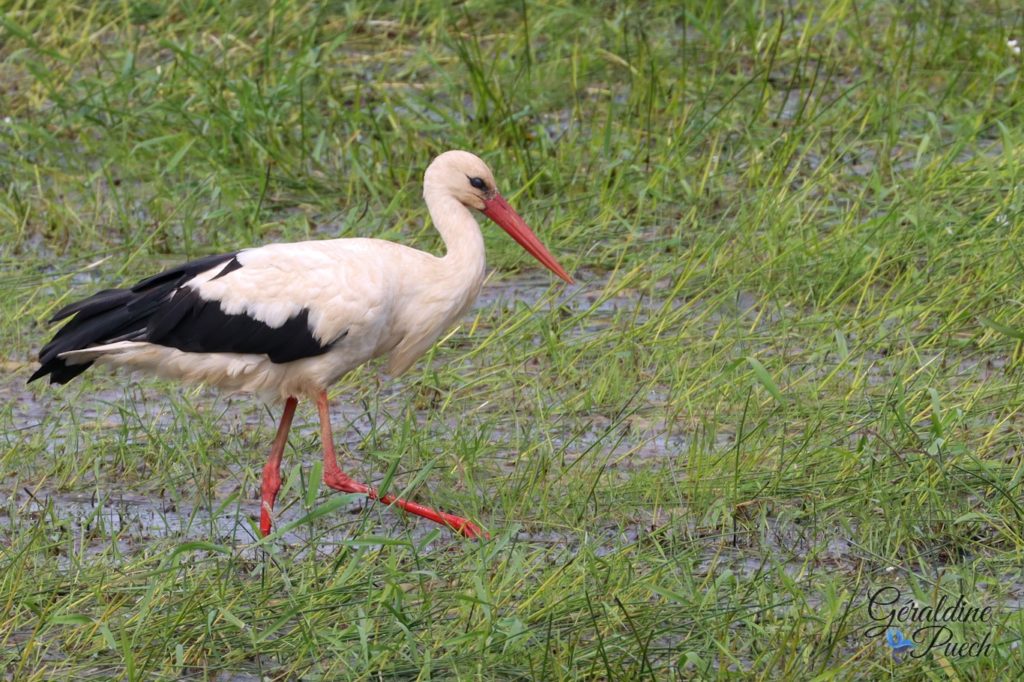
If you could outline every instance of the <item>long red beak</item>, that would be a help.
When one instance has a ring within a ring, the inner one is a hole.
[[[528,252],[565,282],[571,284],[575,282],[550,253],[524,221],[500,194],[495,193],[493,198],[485,201],[485,207],[482,212],[500,226]]]

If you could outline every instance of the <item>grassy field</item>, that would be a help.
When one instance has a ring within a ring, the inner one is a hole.
[[[1024,35],[1024,12],[1018,2],[669,2],[659,3],[481,2],[70,2],[11,0],[0,11],[0,363],[0,669],[7,679],[932,679],[1011,679],[1023,676],[1024,599],[1024,57],[1007,41]],[[141,377],[95,370],[63,388],[25,384],[56,308],[100,288],[127,283],[180,260],[266,242],[338,236],[380,236],[437,252],[441,245],[420,200],[422,170],[436,152],[471,149],[491,163],[501,188],[579,283],[563,286],[490,224],[485,231],[492,275],[473,313],[407,374],[392,382],[371,366],[348,375],[334,390],[336,435],[354,474],[481,522],[493,539],[468,542],[421,520],[320,489],[315,410],[302,404],[286,455],[278,534],[257,541],[258,479],[280,407]],[[925,630],[910,653],[894,658],[869,597],[886,587],[923,606],[955,601],[990,610],[984,622],[946,623],[955,643],[989,642],[984,653],[929,647]]]

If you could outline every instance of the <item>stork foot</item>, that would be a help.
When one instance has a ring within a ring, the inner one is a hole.
[[[260,531],[265,538],[271,532],[272,524],[272,514],[277,494],[281,484],[279,472],[275,470],[268,472],[269,466],[264,468],[263,477],[261,488],[261,500]]]
[[[341,492],[366,494],[370,499],[377,500],[387,505],[395,505],[409,513],[422,517],[449,528],[468,538],[482,538],[489,539],[489,535],[477,525],[461,517],[431,508],[421,504],[403,499],[390,494],[380,496],[377,490],[367,485],[355,481],[329,461],[325,461],[323,478],[325,485]]]
[[[272,446],[270,454],[262,472],[261,493],[260,531],[265,538],[270,533],[272,526],[272,514],[277,494],[281,486],[280,468],[283,453],[297,404],[297,398],[289,397],[286,401],[276,436]]]
[[[405,500],[389,494],[382,496],[372,487],[355,481],[341,470],[337,463],[330,422],[329,405],[326,391],[320,391],[316,397],[321,428],[321,436],[324,456],[323,481],[328,487],[342,492],[366,494],[370,498],[388,505],[395,505],[410,513],[427,519],[450,528],[468,538],[490,538],[487,534],[477,525],[461,517],[439,511],[418,503]]]

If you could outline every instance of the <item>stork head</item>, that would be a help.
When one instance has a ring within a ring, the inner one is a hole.
[[[424,187],[448,194],[467,206],[483,212],[486,207],[486,201],[497,193],[493,176],[491,171],[482,159],[468,152],[453,149],[437,156],[427,168],[424,178]]]
[[[479,157],[461,150],[450,150],[436,157],[426,170],[424,178],[424,194],[431,193],[447,194],[466,206],[480,211],[500,226],[527,251],[564,281],[573,284],[573,280],[555,259],[523,220],[499,193],[491,171]]]

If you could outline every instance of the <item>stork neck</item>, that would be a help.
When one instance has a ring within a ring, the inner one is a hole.
[[[447,252],[443,259],[446,263],[450,263],[453,269],[463,269],[482,273],[485,263],[484,244],[480,228],[470,209],[448,194],[437,194],[427,191],[424,196],[433,222],[444,242]]]

